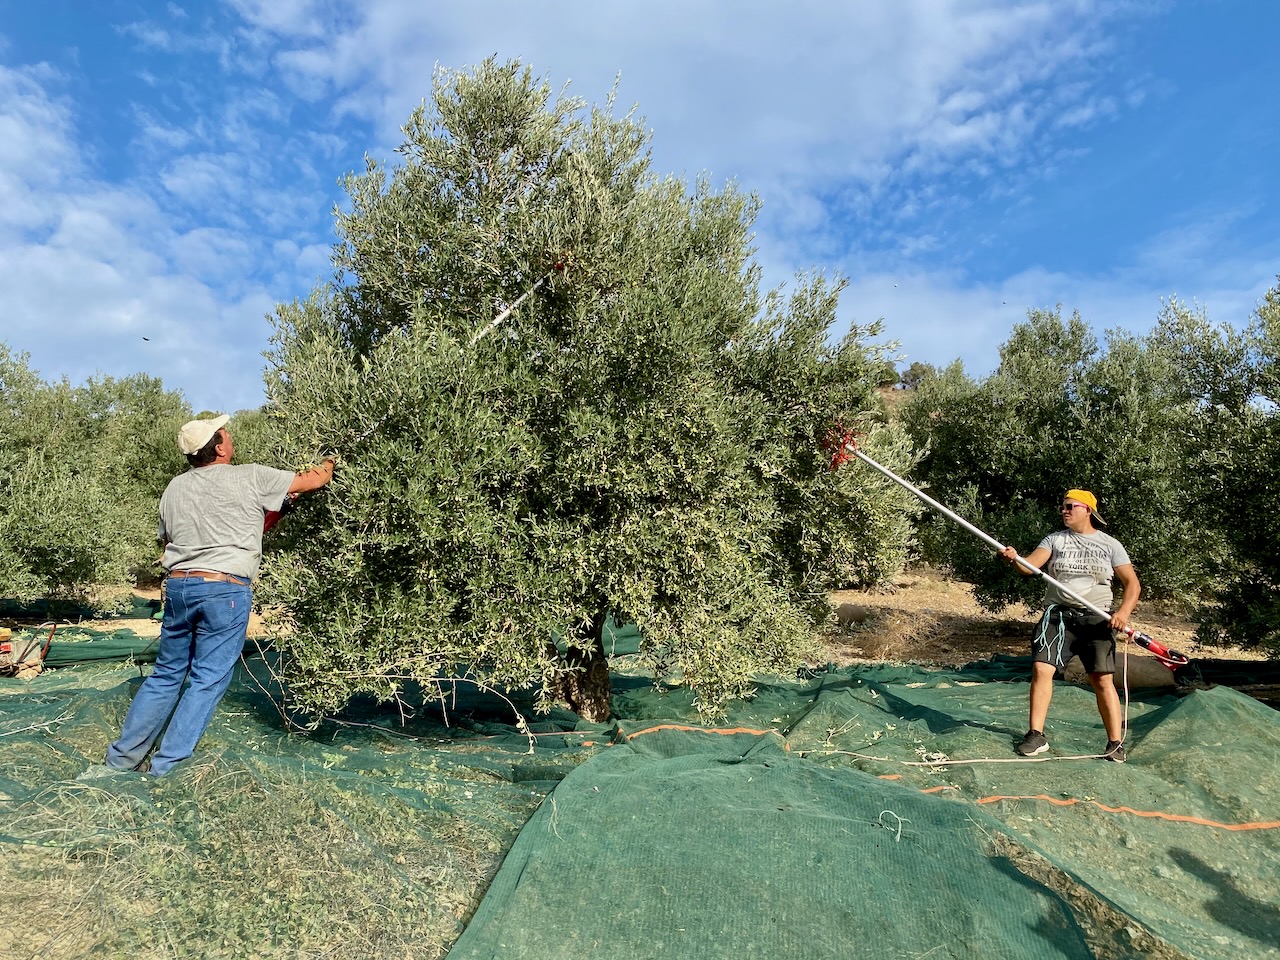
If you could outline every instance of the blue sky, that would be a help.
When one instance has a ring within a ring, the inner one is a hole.
[[[569,0],[559,3],[404,0],[49,0],[0,7],[0,338],[49,380],[147,372],[182,391],[195,408],[234,411],[263,402],[261,374],[271,329],[264,315],[328,278],[338,180],[369,157],[393,161],[401,123],[431,91],[435,68],[465,68],[489,56],[521,59],[554,85],[601,103],[617,79],[620,106],[636,106],[652,131],[656,171],[737,183],[762,197],[756,240],[767,285],[812,269],[849,277],[840,324],[882,319],[907,363],[961,360],[974,376],[995,368],[998,347],[1029,308],[1062,305],[1096,327],[1147,331],[1170,296],[1203,306],[1212,320],[1242,327],[1280,270],[1280,84],[1273,64],[1280,5],[1249,0],[893,0],[835,3],[824,0]]]

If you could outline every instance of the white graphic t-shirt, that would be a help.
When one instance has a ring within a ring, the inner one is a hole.
[[[1050,576],[1103,610],[1110,610],[1113,602],[1111,586],[1115,567],[1131,563],[1126,550],[1118,540],[1101,531],[1083,534],[1064,529],[1048,535],[1038,546],[1051,553],[1045,570]],[[1046,584],[1045,602],[1079,609],[1079,602],[1065,594],[1054,584]]]

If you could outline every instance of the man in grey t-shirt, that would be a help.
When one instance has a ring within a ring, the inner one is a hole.
[[[120,737],[107,748],[106,766],[117,769],[141,769],[157,739],[160,743],[150,761],[150,772],[160,776],[193,753],[228,685],[245,641],[252,602],[251,584],[259,570],[265,514],[279,509],[287,497],[318,489],[332,480],[334,460],[299,474],[258,465],[232,465],[235,451],[225,416],[188,422],[181,429],[177,444],[192,468],[172,480],[161,497],[158,536],[164,548],[162,563],[167,571],[163,624],[155,667],[139,689],[127,713]]]
[[[1049,749],[1044,727],[1053,690],[1053,675],[1075,655],[1079,655],[1089,678],[1109,740],[1102,754],[1108,760],[1122,762],[1126,759],[1122,710],[1114,682],[1116,644],[1113,631],[1126,628],[1142,589],[1129,557],[1120,542],[1094,527],[1094,521],[1103,525],[1093,493],[1075,488],[1066,492],[1061,508],[1065,529],[1048,535],[1023,561],[1038,570],[1047,564],[1048,575],[1101,610],[1110,610],[1113,604],[1112,582],[1118,579],[1123,589],[1123,601],[1108,619],[1098,617],[1052,583],[1046,585],[1045,610],[1032,638],[1033,668],[1030,696],[1030,728],[1016,749],[1021,756],[1033,756]],[[1007,546],[1000,554],[1026,576],[1034,572],[1019,564],[1016,549]]]

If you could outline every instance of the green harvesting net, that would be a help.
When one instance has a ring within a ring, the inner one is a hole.
[[[699,726],[686,689],[656,687],[618,665],[613,723],[591,726],[565,711],[538,718],[521,699],[461,690],[444,705],[410,713],[363,703],[311,734],[288,733],[262,660],[249,657],[194,759],[161,780],[129,774],[79,780],[117,731],[142,667],[88,662],[0,685],[0,862],[7,957],[231,957],[682,958],[1280,957],[1280,713],[1226,688],[1137,696],[1129,705],[1129,763],[1092,760],[1104,740],[1090,691],[1061,684],[1054,695],[1047,760],[1018,761],[1010,747],[1025,728],[1027,663],[1013,658],[950,672],[888,666],[828,670],[800,679],[767,679],[715,729]]]

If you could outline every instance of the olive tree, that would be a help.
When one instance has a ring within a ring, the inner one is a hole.
[[[1222,536],[1205,525],[1209,499],[1196,479],[1213,432],[1208,425],[1216,400],[1206,392],[1205,368],[1223,366],[1225,382],[1241,375],[1230,368],[1236,342],[1176,301],[1165,307],[1154,331],[1144,338],[1112,330],[1102,346],[1078,314],[1064,318],[1060,311],[1032,311],[1001,348],[998,370],[980,382],[969,379],[958,366],[924,378],[903,411],[903,423],[916,442],[927,447],[918,472],[933,487],[935,496],[999,539],[1028,553],[1059,521],[1057,506],[1065,489],[1082,486],[1097,494],[1110,531],[1125,543],[1149,594],[1193,600],[1213,585],[1221,565]],[[977,599],[994,609],[1016,600],[1033,601],[1041,585],[994,561],[990,550],[960,531],[936,519],[923,536],[932,555],[975,584]]]
[[[1204,387],[1205,453],[1188,489],[1199,491],[1208,508],[1208,526],[1225,538],[1229,549],[1219,566],[1218,586],[1201,612],[1200,639],[1210,642],[1263,648],[1273,657],[1280,657],[1280,565],[1276,558],[1276,543],[1280,541],[1280,357],[1280,283],[1267,291],[1243,337],[1220,338],[1220,349],[1198,369]]]
[[[172,439],[189,410],[179,394],[164,390],[159,380],[143,375],[94,378],[77,388],[65,380],[48,383],[29,367],[28,358],[0,344],[0,503],[0,594],[9,599],[66,598],[85,599],[94,587],[126,586],[155,561],[156,503],[165,483],[182,465]]]
[[[903,437],[869,419],[889,364],[875,328],[855,328],[836,344],[827,340],[842,282],[800,277],[789,294],[761,295],[749,237],[758,202],[747,193],[655,175],[641,122],[552,91],[520,64],[488,61],[473,71],[439,73],[433,96],[410,116],[396,167],[372,163],[346,181],[350,207],[339,214],[335,280],[304,301],[279,307],[267,380],[282,456],[300,464],[328,448],[341,457],[336,479],[322,495],[302,499],[263,570],[264,604],[285,653],[281,666],[296,704],[315,713],[338,708],[357,692],[396,699],[412,688],[430,697],[458,678],[493,687],[533,687],[544,706],[559,697],[593,720],[609,713],[609,677],[601,635],[607,617],[637,623],[655,675],[691,685],[706,711],[749,691],[757,673],[790,665],[827,609],[824,591],[836,582],[872,582],[896,572],[908,549],[910,508],[899,495],[857,471],[830,471],[822,440],[835,423],[865,423],[893,464],[909,457]]]

